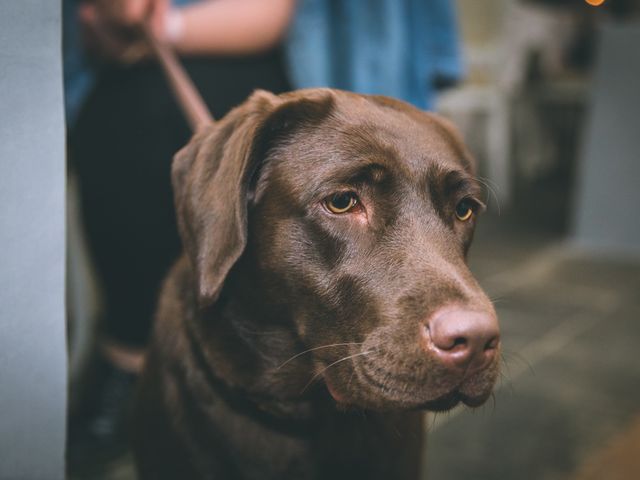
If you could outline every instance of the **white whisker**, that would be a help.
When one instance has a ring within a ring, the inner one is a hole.
[[[370,350],[368,351],[362,352],[347,356],[340,359],[332,363],[320,371],[313,375],[313,376],[305,386],[300,393],[303,393],[316,378],[321,375],[331,367],[344,361],[360,356],[366,355],[374,352],[374,350]]]
[[[497,187],[493,186],[490,180],[486,178],[477,176],[476,175],[475,179],[487,188],[487,203],[489,203],[490,198],[491,194],[494,197],[498,212],[498,216],[502,215],[501,214],[501,206],[499,197],[496,191]]]
[[[326,345],[321,346],[308,349],[293,356],[287,360],[277,367],[277,371],[278,370],[293,360],[305,354],[318,350],[333,347],[342,346],[361,345],[363,342],[348,342],[344,343],[338,343]]]

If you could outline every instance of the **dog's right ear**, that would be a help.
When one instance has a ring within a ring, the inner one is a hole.
[[[188,144],[175,155],[172,167],[172,177],[178,226],[184,246],[196,275],[200,303],[205,306],[216,300],[226,276],[245,248],[247,238],[247,223],[246,200],[249,181],[258,165],[254,153],[256,140],[264,123],[279,101],[278,97],[266,92],[258,91],[246,102],[226,115],[223,119],[195,135]]]

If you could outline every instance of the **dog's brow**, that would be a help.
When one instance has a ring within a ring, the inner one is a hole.
[[[456,171],[450,176],[448,176],[448,180],[446,187],[449,192],[464,192],[468,194],[478,196],[481,192],[481,186],[474,177],[468,176],[468,174]]]
[[[466,171],[457,169],[450,170],[448,169],[432,168],[429,172],[429,182],[432,186],[439,185],[441,186],[435,190],[441,190],[443,194],[448,195],[457,192],[465,192],[471,195],[480,194],[481,190],[480,184],[473,176],[469,175]]]
[[[429,170],[427,176],[427,183],[431,200],[436,209],[440,212],[444,212],[447,204],[451,199],[469,196],[477,199],[481,196],[482,190],[476,179],[463,170],[446,168],[434,165]]]
[[[390,168],[378,161],[378,158],[374,159],[367,156],[358,158],[354,156],[337,162],[333,163],[331,168],[323,170],[321,174],[313,176],[300,191],[300,198],[303,203],[308,203],[335,192],[337,190],[348,188],[358,188],[368,185],[380,185],[389,179],[390,175]]]
[[[375,161],[366,160],[361,163],[346,168],[338,173],[337,177],[348,183],[372,183],[377,184],[383,182],[388,175],[388,169],[383,165]]]

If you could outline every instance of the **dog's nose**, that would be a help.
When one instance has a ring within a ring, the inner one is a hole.
[[[442,308],[431,316],[426,325],[425,334],[428,349],[434,352],[441,362],[449,367],[463,368],[468,367],[472,369],[482,368],[492,361],[498,350],[500,339],[499,329],[497,319],[494,314],[461,308]]]

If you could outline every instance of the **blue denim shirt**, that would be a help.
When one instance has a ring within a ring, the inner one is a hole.
[[[327,86],[365,93],[389,95],[412,103],[421,108],[430,108],[433,103],[435,78],[441,77],[455,82],[463,75],[454,7],[451,0],[300,0],[287,45],[287,55],[291,81],[298,88]]]

